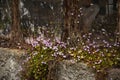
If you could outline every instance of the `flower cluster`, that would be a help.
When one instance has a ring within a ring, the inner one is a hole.
[[[37,80],[44,78],[46,78],[46,75],[48,71],[48,62],[52,60],[61,60],[66,59],[70,57],[73,63],[74,62],[83,61],[87,63],[90,66],[94,68],[98,71],[100,71],[102,69],[106,68],[115,64],[117,64],[117,60],[120,56],[119,54],[120,50],[119,51],[120,46],[120,42],[110,43],[109,40],[103,39],[103,36],[97,36],[97,35],[93,33],[89,33],[84,35],[83,34],[83,39],[81,44],[75,47],[70,47],[70,45],[61,41],[58,37],[53,38],[53,39],[46,37],[41,34],[41,35],[35,38],[32,37],[28,38],[24,41],[27,41],[25,42],[32,46],[32,50],[30,51],[30,55],[27,59],[28,64],[29,62],[29,67],[28,67],[30,71],[30,74],[27,75],[34,77]],[[106,30],[102,29],[103,32],[106,32],[104,31]],[[44,73],[44,75],[41,74]],[[33,74],[35,75],[30,75]],[[98,37],[95,37],[96,36]]]
[[[26,43],[32,46],[30,50],[28,51],[30,54],[25,61],[28,65],[27,68],[29,69],[30,73],[26,74],[30,77],[31,76],[35,78],[36,79],[42,79],[42,78],[44,79],[46,74],[47,74],[48,70],[47,71],[48,64],[50,60],[59,59],[66,59],[66,55],[65,51],[66,52],[65,50],[67,50],[66,47],[67,49],[67,44],[61,41],[59,41],[61,40],[57,37],[53,39],[51,39],[47,37],[43,36],[43,34],[41,34],[41,35],[35,38],[31,37],[26,39],[25,40]],[[45,74],[43,77],[42,73],[44,73]],[[31,75],[31,73],[33,74],[35,75]]]
[[[44,49],[42,50],[47,50],[48,49],[52,50],[53,53],[50,55],[54,56],[59,55],[63,55],[64,58],[65,56],[62,50],[63,49],[67,48],[66,47],[66,43],[63,42],[59,40],[60,39],[56,37],[54,40],[52,40],[48,38],[46,38],[41,35],[41,36],[36,37],[38,38],[31,38],[33,37],[29,38],[28,38],[25,40],[27,44],[33,45],[31,46],[34,48],[42,47]]]

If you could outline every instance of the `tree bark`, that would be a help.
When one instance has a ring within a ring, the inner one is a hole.
[[[13,41],[20,42],[22,41],[22,34],[20,26],[20,18],[19,5],[19,0],[12,0],[12,9],[11,7],[12,13],[12,20],[11,33],[11,39],[9,40]]]
[[[72,1],[68,0],[64,0],[63,3],[64,17],[64,24],[63,28],[62,41],[66,41],[67,39],[70,34],[69,35],[70,29],[70,2]]]
[[[62,40],[66,42],[68,37],[72,37],[72,35],[76,34],[79,30],[79,26],[78,13],[78,9],[79,9],[78,5],[79,1],[77,0],[64,0],[63,3],[64,18],[64,25],[62,37]]]
[[[120,43],[120,0],[118,0],[118,29],[117,27],[118,31],[117,29],[118,35],[118,40]]]

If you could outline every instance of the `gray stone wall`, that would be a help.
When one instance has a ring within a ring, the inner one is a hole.
[[[93,70],[87,66],[87,64],[79,62],[81,63],[78,63],[74,62],[71,60],[65,60],[61,62],[56,62],[53,67],[50,67],[50,71],[49,75],[48,79],[49,78],[48,80],[95,80],[95,74],[94,70]],[[51,65],[53,65],[52,63]]]
[[[50,71],[49,73],[48,80],[96,80],[96,75],[94,69],[91,68],[87,66],[87,64],[80,62],[78,62],[78,63],[72,60],[62,60],[64,61],[59,61],[55,62],[55,63],[51,61],[50,64],[49,71]],[[23,67],[22,64],[26,57],[25,51],[13,49],[4,48],[0,48],[0,80],[22,80],[22,75],[21,77],[20,71],[21,71]],[[120,80],[120,69],[118,68],[114,68],[107,70],[108,75],[106,76],[106,80]],[[102,80],[102,78],[100,79]]]
[[[107,80],[120,80],[120,69],[118,68],[113,68],[109,70],[108,69],[108,73]]]
[[[20,70],[22,69],[22,65],[21,67],[22,62],[24,59],[25,58],[24,55],[25,52],[20,50],[10,49],[4,48],[0,48],[0,80],[21,80]]]

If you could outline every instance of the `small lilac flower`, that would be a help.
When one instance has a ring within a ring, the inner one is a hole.
[[[85,47],[88,49],[91,47],[87,46]]]
[[[64,55],[63,54],[63,58],[66,58],[68,56]]]
[[[100,39],[100,37],[97,37],[97,39]]]
[[[61,43],[58,37],[55,38],[55,39],[58,44],[60,44]]]
[[[47,42],[45,45],[45,46],[50,48],[51,50],[52,48],[52,42]]]
[[[86,50],[88,49],[84,48],[85,51],[88,51]]]
[[[42,42],[43,44],[47,44],[48,43],[47,40],[43,40]]]
[[[65,55],[61,52],[56,53],[59,55]]]
[[[99,60],[98,64],[100,64],[102,61],[103,60]]]
[[[92,3],[89,5],[93,6],[95,4]]]
[[[97,42],[93,41],[93,45],[94,44]]]
[[[74,59],[69,61],[72,63],[75,63],[75,60]]]
[[[71,46],[70,50],[74,50],[73,46],[72,48]]]
[[[47,48],[48,47],[44,47],[43,45],[43,49],[46,50]]]
[[[95,44],[93,47],[94,48],[96,48]]]
[[[53,48],[52,49],[56,51],[58,51],[58,46],[53,46]]]
[[[87,34],[90,35],[92,35],[92,33]]]
[[[106,31],[106,30],[102,28],[102,31]]]
[[[70,37],[66,38],[69,40],[70,40]]]
[[[57,57],[57,52],[54,52],[54,54],[52,54],[52,56]]]
[[[78,9],[82,10],[84,8],[81,7]]]
[[[83,38],[87,37],[85,36],[87,35],[83,35]]]
[[[31,46],[35,47],[39,45],[38,42],[39,41],[34,41],[30,43],[33,45]]]
[[[41,64],[46,64],[46,62],[41,62]]]
[[[66,44],[63,42],[61,42],[60,46],[66,48]]]
[[[37,55],[39,53],[37,52],[33,52],[33,55]]]
[[[89,46],[93,46],[92,42],[91,44],[90,42]]]
[[[117,46],[116,42],[114,45],[115,46]]]
[[[42,40],[41,39],[41,36],[40,36],[35,39],[38,41]]]

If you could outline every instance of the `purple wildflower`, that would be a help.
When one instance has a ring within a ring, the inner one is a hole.
[[[58,46],[53,46],[53,48],[52,49],[56,51],[58,51]]]
[[[35,41],[31,42],[32,46],[34,47],[39,46],[38,41]]]

